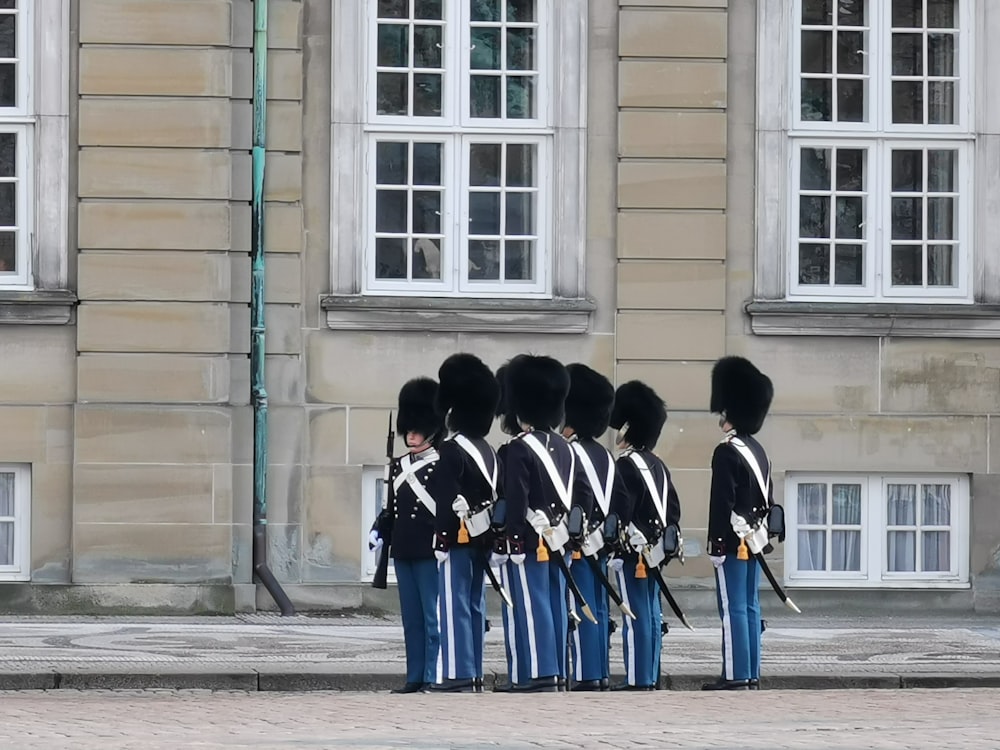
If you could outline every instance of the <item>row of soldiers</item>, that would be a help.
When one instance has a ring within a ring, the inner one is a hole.
[[[683,558],[680,502],[668,467],[653,451],[668,416],[663,399],[647,384],[634,380],[615,389],[607,378],[584,364],[564,365],[549,356],[518,355],[493,373],[477,356],[461,352],[445,359],[436,380],[424,377],[408,381],[400,390],[396,427],[409,452],[387,462],[387,500],[369,535],[369,546],[379,554],[381,571],[391,555],[395,567],[404,631],[407,673],[405,685],[394,692],[477,692],[483,690],[483,645],[486,628],[485,585],[488,580],[504,598],[503,624],[509,684],[493,690],[548,692],[560,690],[654,690],[661,685],[662,592],[682,620],[662,573],[674,557]],[[759,686],[761,621],[758,594],[760,568],[771,537],[783,534],[779,506],[774,506],[767,455],[753,436],[760,429],[774,393],[769,380],[744,358],[724,357],[713,367],[711,406],[725,435],[713,455],[708,550],[715,568],[723,633],[723,668],[719,678],[704,689],[752,689]],[[610,687],[609,638],[611,630],[609,598],[621,609],[625,675],[624,683]],[[496,418],[509,439],[495,451],[486,439]],[[609,427],[615,430],[616,458],[599,440]]]

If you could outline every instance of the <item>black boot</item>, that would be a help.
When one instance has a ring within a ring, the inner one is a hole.
[[[420,692],[424,687],[424,683],[414,682],[407,682],[403,687],[391,690],[391,694],[407,694]]]
[[[579,691],[588,692],[598,691],[602,690],[601,680],[584,680],[573,684],[573,692]]]
[[[755,679],[749,679],[749,690],[760,690],[760,682],[759,678]]]
[[[480,693],[484,692],[484,683],[482,677],[475,677],[473,683],[473,692]]]
[[[511,691],[517,693],[530,692],[558,692],[558,685],[556,675],[550,677],[536,678],[524,683],[515,684]]]
[[[608,691],[611,689],[610,682],[609,678],[602,678],[600,681],[600,691]]]
[[[626,682],[614,685],[609,688],[613,691],[651,691],[655,690],[655,686],[651,685],[631,685]]]
[[[702,685],[701,690],[705,691],[728,690],[748,690],[748,680],[726,680],[721,678],[713,683],[707,683]]]
[[[445,679],[442,683],[431,685],[429,691],[435,693],[439,692],[458,693],[470,693],[474,691],[474,680],[470,678],[462,679]]]

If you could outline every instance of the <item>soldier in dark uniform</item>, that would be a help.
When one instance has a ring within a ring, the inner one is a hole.
[[[761,625],[759,595],[760,567],[751,552],[769,552],[766,517],[773,500],[770,462],[763,447],[753,436],[761,429],[773,397],[772,382],[750,362],[740,357],[724,357],[715,364],[712,373],[710,409],[720,415],[719,424],[725,435],[713,453],[708,535],[709,554],[715,568],[718,604],[723,634],[723,670],[719,681],[701,686],[706,690],[743,690],[759,687]]]
[[[440,456],[435,448],[443,426],[435,407],[437,384],[430,378],[417,378],[406,383],[398,394],[397,433],[404,439],[409,452],[391,463],[386,505],[376,521],[370,534],[369,543],[379,552],[382,544],[388,540],[394,562],[403,624],[407,667],[406,684],[394,693],[412,693],[425,690],[436,680],[439,660],[438,589],[437,565],[433,549],[436,503],[427,489]]]
[[[616,471],[622,482],[612,496],[611,512],[616,515],[621,529],[622,547],[620,556],[611,564],[618,576],[622,597],[636,615],[636,620],[623,619],[623,638],[626,681],[614,689],[641,690],[656,690],[660,671],[661,629],[662,609],[657,585],[647,572],[647,565],[660,566],[668,557],[663,545],[666,528],[679,525],[681,511],[678,497],[667,467],[652,451],[667,419],[666,405],[650,387],[639,381],[629,381],[616,391],[610,426],[619,430],[616,442],[623,450],[616,461]]]
[[[440,459],[433,483],[433,495],[437,501],[435,551],[438,562],[442,665],[442,681],[431,688],[435,691],[468,692],[481,690],[485,625],[484,569],[490,552],[490,514],[497,497],[499,466],[496,454],[484,438],[490,430],[499,398],[499,387],[491,370],[474,355],[461,353],[447,358],[439,369],[438,410],[444,417],[450,434],[439,446]]]
[[[507,508],[508,576],[514,607],[508,632],[508,644],[512,653],[511,678],[513,691],[552,692],[557,690],[560,676],[564,678],[568,614],[566,582],[558,566],[549,562],[549,555],[569,555],[565,517],[570,507],[575,461],[572,451],[565,439],[553,430],[561,424],[569,380],[565,366],[551,358],[520,354],[508,363],[504,379],[504,395],[507,413],[515,416],[522,430],[507,446],[504,453],[504,491]]]

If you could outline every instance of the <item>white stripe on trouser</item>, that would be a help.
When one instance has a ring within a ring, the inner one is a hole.
[[[623,617],[623,633],[625,641],[626,653],[626,683],[630,685],[636,685],[635,649],[634,642],[634,630],[630,626],[628,617]],[[619,583],[619,589],[625,606],[631,609],[631,604],[625,576],[624,569],[618,571]]]
[[[578,682],[582,681],[582,661],[583,657],[582,652],[582,646],[580,636],[579,625],[578,623],[573,632],[573,640],[575,649],[574,660],[574,668],[575,678]]]
[[[516,623],[514,619],[510,608],[504,607],[503,612],[504,620],[507,627],[506,632],[511,655],[511,672],[510,679],[512,684],[518,683],[518,660],[516,630]],[[509,591],[513,591],[512,580],[508,571],[508,565],[506,564],[500,568],[501,574],[501,580],[505,588]]]
[[[724,665],[724,675],[727,680],[735,680],[734,673],[732,628],[726,578],[722,565],[716,567],[719,596],[722,608],[721,614],[723,635]]]
[[[453,613],[452,570],[450,555],[443,563],[444,569],[446,624],[448,644],[448,679],[456,679],[455,648],[455,633]]]
[[[537,646],[535,636],[533,612],[525,567],[525,565],[517,565],[525,610],[525,619],[527,627],[530,667],[530,677],[535,680],[538,676],[538,661]]]

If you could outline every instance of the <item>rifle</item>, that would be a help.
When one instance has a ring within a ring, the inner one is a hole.
[[[392,490],[389,484],[390,472],[390,467],[393,460],[394,444],[395,437],[392,424],[392,410],[389,414],[386,450],[386,461],[384,469],[383,480],[386,496],[382,511],[387,510],[389,494]],[[372,583],[372,587],[378,589],[387,589],[387,582],[388,566],[390,558],[390,539],[383,539],[383,544],[377,566]]]

